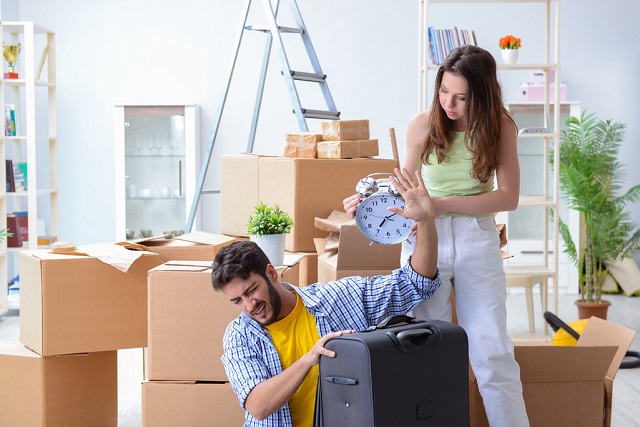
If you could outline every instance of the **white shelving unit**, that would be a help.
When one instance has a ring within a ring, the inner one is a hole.
[[[542,218],[551,218],[542,222],[538,250],[542,252],[535,261],[521,265],[505,265],[506,274],[522,277],[531,276],[540,276],[546,281],[550,282],[553,290],[553,304],[552,311],[558,312],[559,237],[558,233],[559,197],[559,173],[557,167],[551,172],[548,166],[551,149],[559,143],[560,121],[560,83],[553,86],[553,97],[554,101],[550,101],[550,86],[549,71],[555,71],[555,82],[560,82],[559,58],[560,0],[419,0],[419,108],[421,112],[426,109],[432,96],[430,84],[430,72],[438,69],[439,65],[430,64],[427,53],[430,5],[435,3],[448,4],[468,3],[470,7],[474,7],[480,10],[483,4],[493,3],[498,4],[538,3],[544,10],[544,22],[540,22],[545,34],[543,61],[538,63],[503,64],[497,59],[499,74],[514,71],[540,70],[544,72],[544,88],[545,100],[536,108],[542,113],[539,123],[542,124],[545,110],[549,112],[549,132],[519,136],[519,144],[529,139],[540,142],[544,165],[539,176],[542,185],[540,194],[532,195],[521,195],[518,209],[539,209],[542,213]],[[499,22],[495,24],[498,29],[493,39],[497,42],[498,38],[504,35]],[[559,161],[559,150],[553,150],[556,165]],[[543,310],[547,310],[547,294],[543,298]],[[510,229],[515,228],[507,226],[508,239],[511,240]],[[551,39],[555,43],[552,50]]]
[[[38,235],[58,236],[57,124],[56,103],[56,49],[54,32],[30,22],[0,22],[0,41],[4,44],[21,44],[21,51],[14,67],[19,75],[17,79],[0,79],[0,94],[2,105],[12,104],[15,106],[16,136],[2,136],[0,150],[3,154],[5,160],[10,159],[14,162],[26,163],[28,171],[28,187],[26,191],[16,192],[7,192],[3,188],[0,206],[0,228],[6,227],[6,214],[16,211],[28,211],[28,239],[21,248],[7,248],[6,240],[0,246],[0,315],[8,310],[7,287],[9,276],[18,275],[18,254],[20,250],[29,250],[38,249]],[[37,75],[41,61],[45,65],[39,79]],[[39,222],[44,225],[44,229],[38,230]],[[2,160],[2,168],[6,171],[5,162]],[[8,65],[3,60],[3,70]],[[10,230],[15,233],[19,230]]]
[[[116,224],[115,239],[121,241],[127,239],[126,231],[131,230],[135,234],[128,240],[136,240],[142,238],[141,229],[151,230],[151,236],[158,236],[172,231],[185,229],[191,201],[195,191],[199,150],[198,130],[199,111],[196,105],[117,105],[115,109],[114,127],[115,131]],[[193,230],[200,229],[198,215]]]

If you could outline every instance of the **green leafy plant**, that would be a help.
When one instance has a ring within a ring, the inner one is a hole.
[[[566,122],[566,128],[560,134],[559,156],[560,160],[559,171],[560,188],[570,208],[579,212],[583,224],[581,244],[576,244],[573,240],[567,224],[560,220],[559,231],[565,243],[565,251],[574,265],[578,268],[580,281],[581,300],[587,302],[601,302],[602,285],[608,270],[606,265],[622,259],[640,248],[640,230],[631,222],[629,213],[625,211],[626,204],[640,201],[640,185],[636,185],[621,195],[624,173],[624,167],[617,159],[625,125],[620,123],[599,119],[593,114],[587,115],[584,111],[580,118],[570,117]],[[553,155],[551,161],[553,167]]]
[[[3,229],[0,229],[0,242],[2,242],[6,240],[6,238],[14,236],[13,235],[13,233],[9,231],[8,227]]]
[[[272,206],[268,206],[261,201],[258,205],[254,206],[255,211],[250,216],[247,225],[249,235],[270,235],[288,233],[295,224],[293,220],[289,214],[285,212],[276,204]]]

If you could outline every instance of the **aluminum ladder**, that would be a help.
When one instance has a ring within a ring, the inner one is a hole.
[[[278,54],[281,72],[284,78],[293,106],[293,112],[296,116],[300,132],[308,132],[307,118],[315,119],[338,120],[341,113],[337,110],[326,80],[327,76],[323,73],[306,27],[297,4],[295,0],[282,0],[289,3],[297,27],[286,27],[278,25],[277,20],[280,0],[262,0],[267,22],[267,25],[247,25],[248,16],[251,8],[252,0],[245,0],[239,28],[236,37],[236,48],[230,65],[226,87],[220,99],[209,140],[209,144],[204,157],[197,183],[194,197],[189,214],[185,232],[191,232],[194,223],[197,207],[202,194],[219,193],[220,190],[202,190],[208,169],[233,75],[244,32],[249,31],[258,31],[267,34],[261,69],[246,152],[252,152],[262,99],[265,80],[271,53],[272,42],[275,41],[275,48]],[[290,69],[281,34],[300,34],[314,72],[295,71]],[[327,106],[327,110],[317,110],[302,108],[295,81],[313,82],[318,84]]]

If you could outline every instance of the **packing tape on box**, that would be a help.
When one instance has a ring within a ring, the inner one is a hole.
[[[337,159],[343,158],[341,152],[342,144],[351,144],[352,147],[355,147],[355,154],[349,157],[355,158],[359,158],[363,157],[362,148],[365,142],[370,140],[365,140],[361,141],[324,141],[318,144],[317,147],[318,158]]]
[[[341,134],[343,123],[347,129],[347,127],[354,129],[358,137],[351,140],[367,139],[369,138],[369,120],[364,119],[362,120],[337,120],[329,122],[321,122],[322,132],[322,138],[324,141],[341,140],[349,140],[349,138],[344,138],[344,134]]]
[[[303,158],[316,158],[316,147],[317,141],[321,139],[321,134],[305,133],[289,133],[286,135],[285,150],[284,157]]]

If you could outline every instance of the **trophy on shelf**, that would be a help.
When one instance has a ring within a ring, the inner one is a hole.
[[[17,71],[16,73],[13,67],[16,61],[21,50],[21,44],[19,43],[16,45],[3,45],[3,54],[5,59],[9,64],[9,66],[4,74],[4,79],[18,79],[19,77]]]

